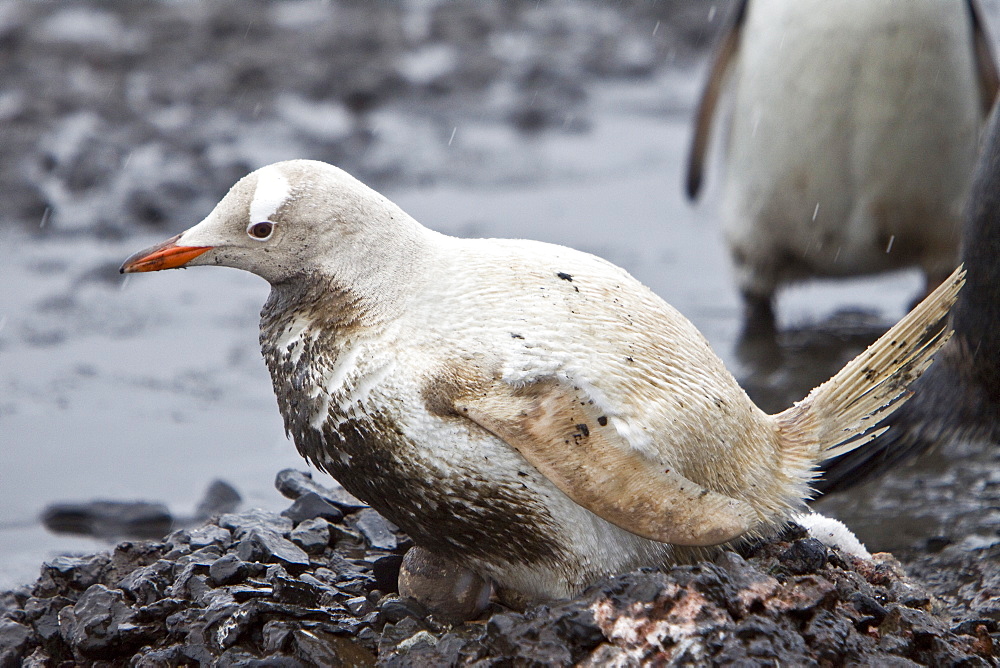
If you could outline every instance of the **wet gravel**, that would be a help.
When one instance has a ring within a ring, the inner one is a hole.
[[[161,541],[122,542],[109,553],[51,559],[34,584],[0,595],[0,666],[79,664],[161,666],[194,663],[219,666],[514,665],[635,665],[646,662],[679,664],[838,665],[847,662],[872,665],[998,665],[1000,584],[980,560],[996,559],[998,546],[951,551],[946,560],[962,578],[928,577],[922,585],[906,576],[897,560],[885,553],[864,561],[826,546],[795,525],[776,539],[696,565],[644,570],[598,583],[577,598],[516,612],[493,602],[480,620],[453,626],[426,614],[418,603],[395,594],[401,559],[412,544],[397,528],[339,488],[324,489],[300,471],[281,471],[276,485],[296,501],[282,514],[256,510],[222,514],[199,526],[173,532]]]

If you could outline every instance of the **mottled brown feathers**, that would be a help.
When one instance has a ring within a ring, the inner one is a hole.
[[[460,411],[504,440],[519,452],[548,479],[577,503],[606,520],[636,535],[660,542],[686,546],[716,545],[738,538],[752,529],[763,519],[745,502],[711,491],[635,450],[621,437],[613,426],[600,426],[600,412],[584,392],[553,379],[516,388],[500,383],[482,395],[464,400],[458,406]]]
[[[338,364],[346,346],[363,333],[367,314],[349,292],[307,283],[275,287],[262,311],[261,334],[262,351],[271,375],[284,426],[302,456],[336,478],[349,492],[366,501],[429,550],[457,560],[476,558],[486,561],[511,560],[555,566],[568,556],[552,535],[552,518],[543,504],[524,492],[524,485],[512,472],[511,479],[489,480],[474,470],[443,471],[420,458],[389,410],[364,411],[351,415],[339,414],[317,388],[322,384],[324,371]],[[477,365],[467,363],[443,369],[424,391],[430,412],[442,415],[455,412],[451,403],[455,395],[485,384]],[[288,349],[276,344],[290,329],[304,322],[311,323]]]
[[[391,418],[380,414],[336,423],[326,422],[320,431],[307,424],[292,424],[292,436],[301,452],[322,469],[334,476],[351,493],[364,500],[410,535],[416,543],[438,554],[464,563],[470,558],[491,562],[499,560],[517,560],[525,564],[542,563],[553,565],[569,557],[553,537],[552,518],[545,507],[523,492],[522,484],[516,480],[488,480],[472,470],[443,472],[412,456],[413,448]]]

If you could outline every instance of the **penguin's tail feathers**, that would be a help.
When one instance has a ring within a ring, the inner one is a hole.
[[[908,388],[930,365],[934,355],[952,335],[947,316],[965,280],[965,270],[961,265],[937,288],[866,350],[855,358],[829,380],[812,390],[806,398],[775,416],[779,443],[786,472],[808,485],[819,473],[814,469],[818,462],[834,458],[863,446],[888,430],[880,424],[913,394]]]

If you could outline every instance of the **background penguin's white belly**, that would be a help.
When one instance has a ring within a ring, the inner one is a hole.
[[[939,0],[751,0],[737,64],[723,210],[727,236],[739,265],[743,257],[751,274],[754,266],[778,266],[777,271],[801,276],[867,273],[916,264],[928,271],[942,272],[953,263],[957,247],[956,228],[976,153],[980,112],[969,21],[964,4]],[[745,288],[769,279],[763,277],[741,276]]]

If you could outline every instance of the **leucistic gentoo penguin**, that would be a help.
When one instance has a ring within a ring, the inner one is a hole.
[[[588,254],[535,241],[453,238],[427,229],[379,194],[334,166],[300,159],[266,166],[240,180],[202,223],[125,261],[123,273],[200,265],[221,265],[244,269],[265,278],[273,287],[261,313],[261,346],[287,430],[301,454],[405,530],[420,547],[470,568],[498,585],[506,600],[527,601],[565,597],[606,575],[703,554],[704,548],[768,532],[804,506],[817,462],[868,442],[876,424],[905,399],[905,387],[923,371],[946,336],[942,323],[963,279],[959,272],[860,357],[794,407],[770,417],[753,404],[692,324],[621,268]]]
[[[894,468],[904,460],[934,447],[960,441],[986,443],[988,448],[1000,445],[1000,116],[993,113],[973,179],[962,231],[962,260],[967,272],[967,282],[950,313],[954,335],[937,356],[936,363],[913,385],[914,397],[889,418],[892,428],[871,447],[850,452],[824,465],[825,475],[815,486],[822,492],[841,491]]]
[[[746,324],[749,335],[774,331],[773,296],[780,286],[809,278],[865,275],[916,266],[924,272],[929,290],[946,277],[957,262],[962,208],[977,153],[980,130],[997,92],[997,71],[975,0],[744,0],[736,6],[730,26],[721,41],[697,113],[687,175],[687,192],[694,199],[700,190],[713,116],[724,90],[730,93],[729,127],[723,131],[724,155],[721,219],[746,310]]]

